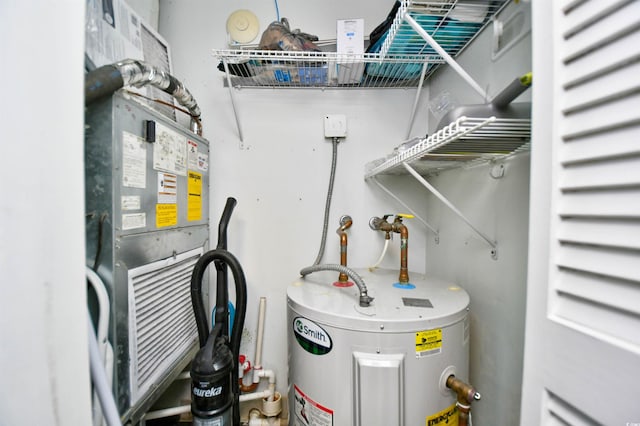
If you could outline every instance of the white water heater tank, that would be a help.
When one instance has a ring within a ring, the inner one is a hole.
[[[339,273],[331,271],[313,273],[292,283],[287,290],[288,312],[289,390],[290,424],[297,426],[363,426],[418,425],[434,426],[458,424],[454,393],[445,387],[446,380],[452,373],[461,380],[468,381],[469,328],[468,307],[469,295],[458,286],[430,277],[413,273],[409,285],[398,285],[398,272],[386,270],[356,270],[365,282],[369,295],[375,298],[370,307],[359,306],[359,290],[357,286],[341,287],[334,285]]]

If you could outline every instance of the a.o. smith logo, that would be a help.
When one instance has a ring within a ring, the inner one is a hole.
[[[296,339],[303,349],[312,354],[317,355],[323,355],[329,353],[332,348],[332,341],[330,336],[324,329],[314,322],[302,317],[296,317],[293,321],[293,331]]]

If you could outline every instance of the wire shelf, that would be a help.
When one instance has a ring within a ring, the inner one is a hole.
[[[403,0],[392,24],[383,37],[373,43],[364,54],[343,54],[335,52],[280,51],[260,50],[255,45],[242,49],[213,50],[213,56],[220,60],[219,69],[227,75],[226,84],[232,87],[271,88],[316,88],[326,89],[418,87],[422,81],[430,76],[437,67],[454,57],[464,48],[505,4],[507,0],[491,1],[476,1],[447,0],[433,1]]]
[[[214,50],[213,54],[221,61],[221,65],[229,78],[228,84],[237,88],[247,87],[258,88],[295,88],[299,89],[328,88],[346,89],[353,88],[381,88],[416,87],[419,83],[424,68],[428,69],[444,61],[436,55],[415,55],[397,54],[389,55],[383,60],[378,53],[366,53],[358,55],[341,54],[336,52],[311,52],[255,50]]]
[[[426,174],[463,166],[475,165],[489,161],[505,158],[529,150],[531,133],[531,119],[510,119],[491,117],[486,118],[468,117],[463,116],[426,138],[410,140],[400,145],[396,152],[388,158],[377,160],[368,164],[365,173],[365,179],[381,174],[403,174],[407,172],[401,164],[409,164],[420,173]]]

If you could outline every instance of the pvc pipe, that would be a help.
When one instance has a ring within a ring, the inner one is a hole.
[[[261,364],[264,330],[266,307],[266,297],[261,297],[259,302],[258,325],[256,345],[256,349],[254,367],[256,369],[262,369],[262,364]],[[254,374],[254,382],[256,382],[256,378]]]
[[[265,398],[273,398],[274,391],[272,389],[268,389],[263,391],[240,395],[239,400],[241,402]]]
[[[88,325],[88,337],[89,343],[90,365],[91,378],[96,392],[100,401],[104,417],[108,426],[122,426],[120,416],[110,387],[107,382],[106,373],[102,364],[95,333],[89,313],[87,311]]]
[[[257,373],[260,379],[261,378],[263,377],[268,378],[268,383],[271,384],[275,384],[276,379],[275,372],[272,370],[259,370]]]
[[[191,409],[191,405],[183,405],[185,406],[180,406],[148,412],[144,416],[144,421],[149,420],[169,417],[171,416],[178,415],[186,413],[189,413]]]

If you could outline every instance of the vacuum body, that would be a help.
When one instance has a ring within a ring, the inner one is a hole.
[[[191,407],[194,426],[240,426],[239,405],[238,363],[241,333],[246,312],[246,283],[241,265],[235,257],[226,250],[226,228],[233,208],[236,202],[234,198],[228,198],[219,226],[219,239],[217,248],[206,253],[199,259],[194,268],[191,280],[191,298],[197,326],[200,348],[191,364]],[[207,267],[211,262],[215,263],[217,274],[215,315],[213,327],[210,331],[202,295],[202,282]],[[228,307],[229,301],[227,284],[228,270],[231,270],[235,284],[236,304],[236,312],[233,319],[233,325],[229,333]]]

